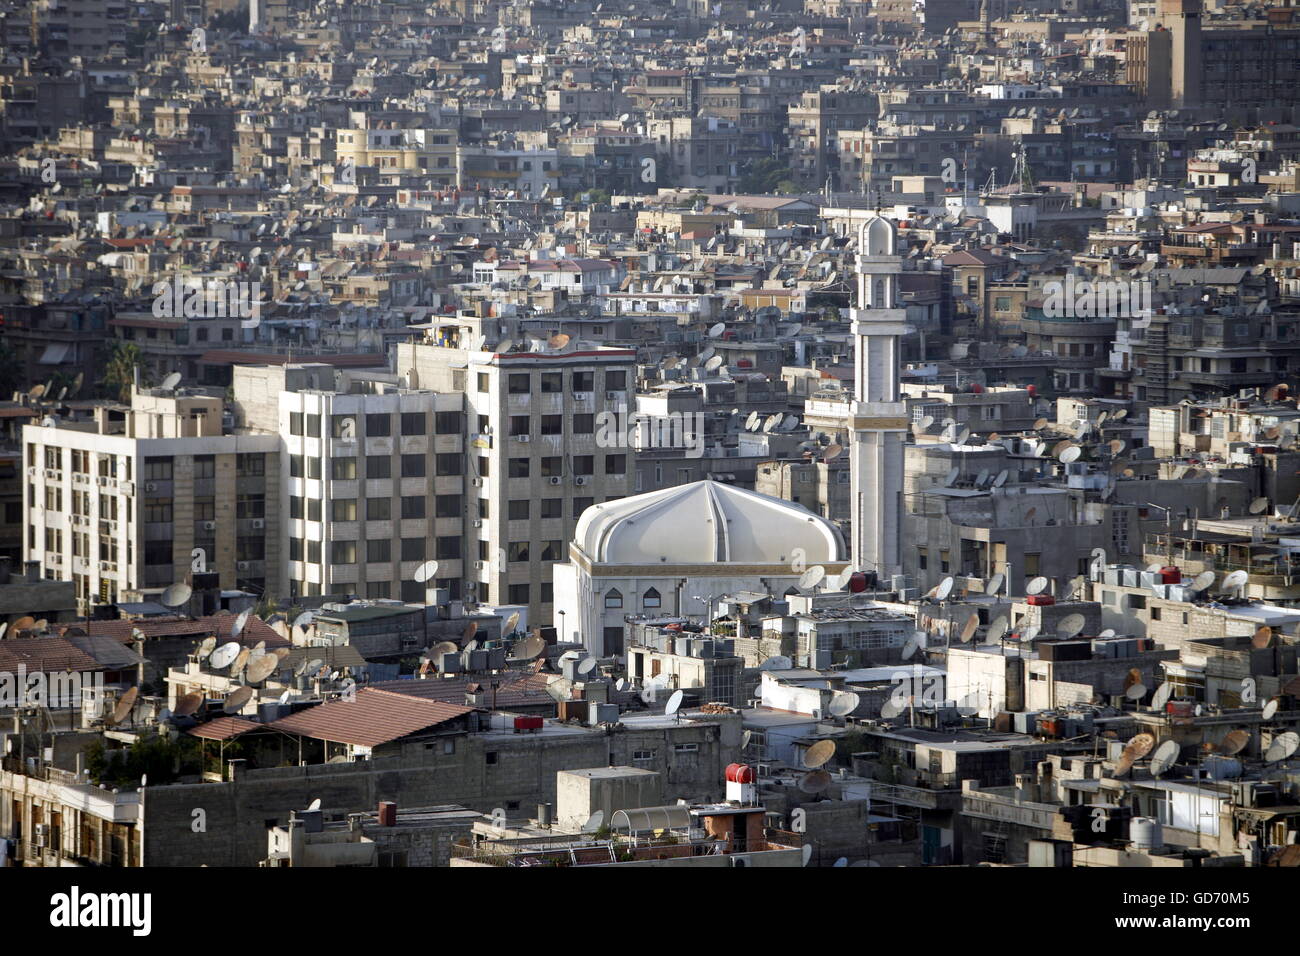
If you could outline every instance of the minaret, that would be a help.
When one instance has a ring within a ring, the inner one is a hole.
[[[898,307],[902,259],[895,254],[897,231],[892,221],[877,215],[861,226],[856,267],[858,280],[857,308],[852,309],[852,331],[855,341],[855,393],[850,412],[852,479],[852,559],[861,570],[876,571],[887,586],[890,576],[901,573],[901,545],[903,466],[903,444],[909,428],[905,406],[899,399],[900,337],[906,332],[905,309]]]

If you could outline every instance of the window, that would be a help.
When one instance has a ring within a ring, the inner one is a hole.
[[[424,496],[403,496],[401,499],[401,517],[404,519],[420,519],[426,517],[426,501]]]
[[[265,497],[261,494],[253,495],[238,495],[236,503],[237,507],[236,514],[237,519],[265,518]]]
[[[484,393],[488,392],[490,388],[490,378],[488,373],[478,373],[476,377],[477,391]]]
[[[350,437],[356,438],[356,423],[354,415],[334,414],[330,416],[330,429],[331,437],[338,439],[348,437],[348,431],[352,432]]]
[[[370,563],[382,563],[391,561],[391,540],[387,538],[371,539],[367,541],[367,561]]]
[[[513,437],[523,435],[527,435],[531,433],[530,417],[526,415],[521,415],[517,416],[510,416],[508,422],[508,434]]]
[[[401,435],[421,435],[426,434],[426,414],[422,412],[406,412],[401,414]]]
[[[528,584],[511,584],[508,589],[508,603],[517,604],[528,604],[530,601],[530,588]]]
[[[576,371],[572,373],[572,391],[576,393],[590,392],[594,390],[594,372],[589,370],[584,371]]]
[[[453,435],[460,434],[462,430],[462,413],[455,411],[437,412],[435,416],[435,432],[440,435]]]
[[[525,562],[529,560],[530,550],[530,546],[528,541],[521,541],[517,542],[510,542],[508,549],[508,559],[512,562]]]
[[[145,481],[170,481],[173,476],[173,458],[169,457],[145,457],[143,477]]]
[[[371,437],[387,437],[392,435],[392,423],[390,414],[376,413],[378,414],[366,414],[365,419],[366,436]]]
[[[300,455],[290,456],[290,477],[296,478],[300,478],[304,477],[304,458]]]
[[[659,592],[653,588],[649,588],[643,595],[642,603],[644,608],[659,608],[661,605],[661,597]]]
[[[289,496],[289,517],[292,519],[302,519],[304,516],[304,499],[300,496]]]
[[[262,477],[265,473],[265,455],[261,453],[241,453],[236,455],[236,461],[237,477]]]
[[[464,468],[463,455],[459,453],[444,453],[435,456],[436,476],[453,476],[463,474]],[[424,474],[422,469],[420,476]]]
[[[541,473],[543,477],[554,477],[563,475],[562,458],[557,456],[541,458]]]
[[[368,498],[366,506],[366,515],[368,521],[391,520],[391,499],[385,497],[381,498]]]
[[[530,460],[527,458],[510,458],[508,464],[508,474],[510,478],[526,478],[530,477]]]
[[[462,512],[462,497],[458,495],[440,495],[435,497],[435,518],[452,518],[459,517]]]
[[[307,499],[307,520],[316,522],[320,521],[322,516],[322,501],[318,498]]]
[[[352,480],[357,478],[357,460],[354,456],[345,458],[331,458],[331,477],[335,480]]]
[[[607,371],[605,376],[606,386],[606,390],[613,391],[625,389],[626,377],[626,372],[622,371]]]
[[[356,563],[357,550],[355,541],[336,541],[331,542],[331,563],[336,564],[352,564]]]
[[[573,470],[575,475],[584,476],[589,476],[594,474],[594,456],[584,455],[573,457]]]
[[[622,454],[605,456],[605,473],[608,475],[620,475],[626,473],[626,455]]]
[[[321,478],[321,474],[322,468],[320,459],[316,457],[311,457],[306,459],[307,469],[307,475],[308,479],[317,480]]]
[[[541,499],[541,516],[543,519],[552,518],[563,518],[563,499],[557,498]]]
[[[194,479],[210,479],[215,477],[215,456],[211,455],[200,455],[194,457],[193,462],[194,469],[193,473]]]
[[[440,536],[435,539],[435,558],[440,559],[459,559],[462,555],[460,535],[450,535],[448,536]]]
[[[556,372],[540,373],[540,389],[542,393],[557,393],[562,391],[562,373]]]
[[[294,436],[303,436],[303,413],[299,412],[291,412],[289,416],[289,424],[290,434]]]
[[[541,418],[541,434],[546,435],[563,435],[563,415],[543,415]]]
[[[511,520],[528,520],[530,512],[530,503],[529,499],[520,499],[518,500],[511,500],[508,505],[508,518]]]
[[[422,454],[405,454],[401,456],[401,476],[405,478],[412,477],[424,477],[426,473],[426,467],[425,456]]]
[[[531,385],[530,379],[532,377],[527,373],[515,373],[508,376],[508,394],[529,394]]]
[[[366,457],[366,477],[372,479],[384,479],[391,478],[391,458],[387,455],[372,455]]]
[[[307,414],[305,418],[305,436],[316,438],[321,436],[321,416],[318,414]]]
[[[425,560],[426,544],[424,537],[418,538],[401,538],[401,545],[400,556],[402,561],[421,561]]]
[[[307,563],[319,564],[321,560],[321,550],[322,552],[321,542],[317,540],[309,540],[307,543]]]
[[[541,557],[541,561],[556,561],[562,559],[563,546],[561,541],[557,540],[548,540],[543,542]]]
[[[171,499],[155,498],[145,499],[143,519],[147,523],[167,523],[173,521],[173,507]]]
[[[332,520],[337,521],[353,521],[357,520],[357,499],[353,498],[346,498],[342,499],[333,499],[331,503],[331,510]]]
[[[573,416],[572,421],[572,432],[575,434],[591,434],[594,430],[594,415],[590,414],[578,414]]]
[[[612,588],[604,594],[604,605],[606,609],[621,609],[623,606],[623,596],[619,590]]]

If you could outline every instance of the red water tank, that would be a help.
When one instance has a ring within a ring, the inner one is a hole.
[[[516,733],[541,731],[543,725],[543,718],[540,716],[520,716],[514,718],[514,728]]]
[[[1171,700],[1166,703],[1166,713],[1175,717],[1193,717],[1195,704],[1189,700]]]
[[[1181,582],[1181,571],[1175,566],[1165,566],[1160,569],[1160,582],[1163,584],[1176,584]]]
[[[756,782],[756,777],[754,769],[750,766],[744,764],[734,763],[727,766],[725,773],[725,778],[727,782],[737,783],[752,784]]]
[[[1030,384],[1026,386],[1027,393],[1031,398],[1036,396],[1037,392],[1035,385]]]
[[[742,358],[737,360],[736,365],[740,368],[752,368],[753,364],[752,360]]]
[[[1044,606],[1053,605],[1055,602],[1054,596],[1047,594],[1038,594],[1034,595],[1029,595],[1026,599],[1026,603],[1036,606]]]
[[[982,384],[976,383],[972,383],[970,387],[970,391],[975,394],[979,394],[983,392],[984,388]]]
[[[866,576],[863,572],[857,571],[850,575],[848,583],[848,590],[852,593],[861,593],[867,589],[868,582]]]

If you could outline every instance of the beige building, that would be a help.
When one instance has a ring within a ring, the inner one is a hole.
[[[222,434],[223,399],[199,389],[136,389],[130,407],[101,405],[85,420],[58,420],[52,416],[23,430],[24,458],[28,484],[24,505],[26,560],[39,562],[44,578],[73,581],[83,609],[93,603],[115,603],[124,591],[159,591],[196,570],[218,571],[221,587],[275,592],[280,586],[279,436]]]

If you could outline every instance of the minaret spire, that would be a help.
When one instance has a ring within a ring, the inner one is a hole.
[[[884,581],[902,571],[901,542],[903,466],[903,442],[908,430],[905,407],[899,395],[900,338],[906,333],[905,309],[899,306],[899,285],[904,263],[897,253],[897,229],[893,222],[876,214],[860,228],[857,264],[857,307],[852,310],[852,331],[855,342],[855,390],[850,412],[850,436],[852,460],[852,547],[854,564],[862,570],[876,571]]]

